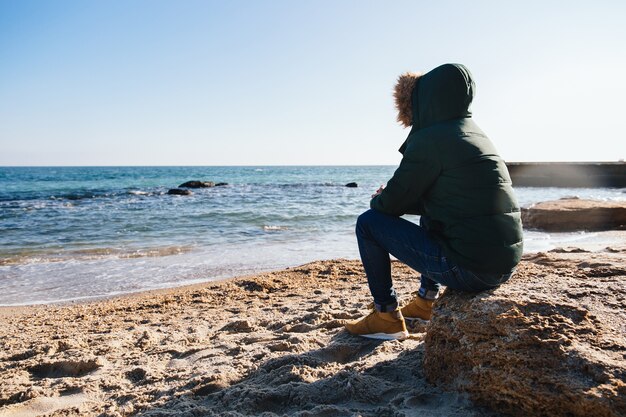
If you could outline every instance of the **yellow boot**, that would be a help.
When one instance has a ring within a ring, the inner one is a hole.
[[[426,320],[430,320],[432,316],[432,307],[434,300],[428,300],[418,296],[408,304],[401,309],[402,315],[408,320],[418,319]]]
[[[368,315],[361,319],[346,323],[345,327],[351,334],[369,338],[387,340],[404,339],[409,336],[401,311],[397,310],[390,312],[379,312],[375,310]]]

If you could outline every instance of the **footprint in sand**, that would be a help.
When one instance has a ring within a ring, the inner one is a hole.
[[[88,360],[81,360],[73,361],[69,360],[63,361],[42,363],[28,368],[28,372],[34,377],[39,378],[54,378],[77,377],[82,377],[96,370],[103,365],[97,359],[92,359]]]

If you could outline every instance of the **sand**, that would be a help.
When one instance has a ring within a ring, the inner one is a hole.
[[[351,336],[343,330],[343,321],[359,317],[368,312],[370,300],[361,263],[352,259],[315,262],[286,270],[168,290],[150,292],[87,303],[0,309],[0,417],[44,415],[65,416],[164,416],[168,415],[275,416],[481,416],[498,415],[475,405],[465,396],[428,384],[423,373],[425,322],[410,327],[411,337],[403,341],[377,341]],[[396,261],[393,266],[396,288],[405,302],[419,286],[418,274]],[[553,272],[566,274],[590,255],[569,249]],[[530,256],[520,264],[519,273],[532,273],[537,257]]]

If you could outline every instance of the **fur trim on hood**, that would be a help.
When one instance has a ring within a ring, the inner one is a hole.
[[[398,112],[397,120],[405,127],[409,127],[413,124],[412,103],[412,94],[418,78],[423,75],[420,73],[407,72],[400,75],[394,88],[394,93],[395,105]]]

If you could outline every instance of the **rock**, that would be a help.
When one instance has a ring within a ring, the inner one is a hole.
[[[525,228],[538,229],[554,232],[562,232],[582,230],[613,230],[626,228],[626,201],[615,201],[611,202],[605,201],[585,200],[577,198],[569,198],[555,201],[541,202],[530,207],[522,209],[522,221]]]
[[[177,188],[176,189],[172,189],[168,190],[167,194],[170,195],[191,195],[193,194],[190,190]]]
[[[487,406],[500,413],[517,416],[537,415],[550,416],[626,416],[626,265],[617,266],[603,261],[598,254],[540,254],[520,265],[517,275],[497,289],[477,294],[471,294],[448,290],[435,304],[434,313],[425,338],[424,372],[430,382],[444,388],[467,393],[476,404]],[[572,269],[570,259],[575,255],[578,260],[592,257],[605,267]]]
[[[229,184],[225,182],[219,182],[215,184],[216,187],[221,186],[226,186]]]
[[[345,184],[345,187],[353,188],[357,188],[358,186],[359,185],[355,182],[352,182]]]
[[[193,180],[195,181],[188,181],[178,186],[180,188],[208,188],[216,186],[214,182],[206,181],[197,181]]]

